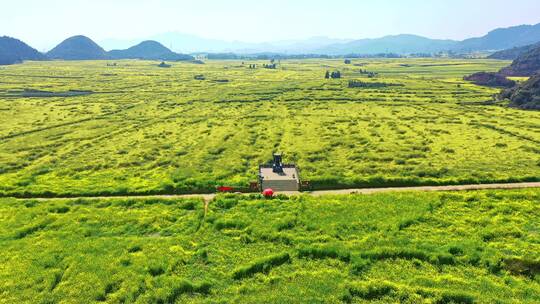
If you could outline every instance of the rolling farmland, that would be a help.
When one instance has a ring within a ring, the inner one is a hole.
[[[540,44],[539,1],[439,1],[425,5],[424,1],[172,1],[46,1],[26,0],[3,2],[0,37],[0,304],[391,304],[540,304]]]
[[[516,110],[497,105],[484,105],[498,90],[468,84],[462,80],[463,75],[482,70],[495,71],[509,63],[504,61],[483,60],[405,59],[354,59],[350,65],[340,60],[289,60],[280,62],[275,70],[261,68],[266,61],[209,61],[205,64],[175,63],[169,68],[158,68],[156,62],[121,60],[114,66],[103,61],[59,62],[32,62],[0,68],[0,191],[2,195],[35,196],[212,192],[217,184],[245,188],[256,179],[258,164],[270,161],[272,151],[284,151],[286,161],[298,163],[304,180],[309,180],[314,189],[532,181],[540,181],[540,113]],[[341,70],[342,79],[323,79],[327,71]],[[348,87],[349,80],[378,84],[370,87]],[[257,69],[248,69],[249,64],[257,64]],[[366,72],[377,73],[375,77],[369,77]]]
[[[216,198],[205,213],[201,199],[54,199],[49,201],[0,199],[0,265],[0,303],[55,303],[59,302],[112,303],[301,303],[403,303],[538,303],[540,299],[539,189],[432,193],[414,192],[364,195],[311,197],[307,196],[279,197],[268,201],[257,195],[245,196],[223,195]]]

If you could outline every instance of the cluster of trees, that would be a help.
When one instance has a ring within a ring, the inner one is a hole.
[[[356,80],[350,80],[348,84],[349,89],[350,88],[379,88],[391,86],[404,86],[401,84],[384,83],[376,82],[364,82]]]
[[[341,73],[340,71],[336,71],[329,73],[331,72],[327,71],[326,70],[325,79],[337,79],[341,78]]]
[[[348,87],[351,88],[374,88],[385,87],[388,86],[384,83],[369,83],[363,82],[356,80],[350,80],[348,84]]]
[[[256,69],[256,64],[249,64],[249,69]]]
[[[345,59],[344,62],[346,64],[351,64],[351,60],[349,59]]]
[[[377,76],[379,74],[374,72],[368,72],[370,71],[360,69],[359,72],[359,73],[363,75],[367,75],[369,77],[367,78],[372,78]]]
[[[270,64],[265,64],[264,63],[263,68],[270,69],[275,69],[277,68],[277,64],[276,63],[272,63]]]

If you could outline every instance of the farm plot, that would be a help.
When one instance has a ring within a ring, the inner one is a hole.
[[[116,66],[107,66],[105,62],[33,62],[6,67],[0,74],[0,195],[34,196],[209,192],[222,184],[245,188],[256,178],[258,164],[270,161],[272,151],[284,151],[287,162],[297,162],[305,179],[316,189],[405,185],[427,185],[540,180],[540,113],[510,109],[500,105],[484,105],[497,90],[476,86],[463,81],[461,76],[483,70],[494,71],[509,63],[488,60],[401,59],[397,60],[354,59],[350,65],[338,60],[299,60],[281,61],[276,69],[249,69],[248,65],[256,63],[260,66],[265,62],[209,61],[205,64],[175,63],[168,69],[159,68],[155,62],[135,61],[118,61]],[[342,79],[324,79],[325,71],[341,70]],[[349,80],[374,84],[349,88]],[[48,92],[46,96],[17,94],[12,92]],[[67,92],[92,92],[84,95],[62,96]]]
[[[342,303],[495,303],[538,303],[540,299],[540,240],[539,235],[540,189],[438,193],[401,193],[368,195],[311,197],[307,196],[264,200],[257,196],[219,196],[204,215],[202,199],[89,199],[40,201],[0,198],[0,303],[49,303],[66,302],[89,303]]]

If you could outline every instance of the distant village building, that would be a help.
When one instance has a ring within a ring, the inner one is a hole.
[[[259,165],[259,183],[261,186],[262,190],[271,189],[275,192],[294,191],[300,191],[300,180],[298,168],[293,164],[282,164],[282,154],[273,154],[273,164]]]
[[[197,54],[195,55],[194,56],[195,60],[199,60],[201,61],[208,60],[208,54]]]

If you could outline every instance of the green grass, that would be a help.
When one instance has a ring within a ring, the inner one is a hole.
[[[203,65],[175,62],[170,69],[158,69],[155,62],[135,61],[119,61],[117,67],[107,67],[105,62],[32,62],[4,67],[0,72],[0,195],[32,196],[211,192],[220,184],[245,188],[256,178],[258,165],[269,161],[273,150],[284,151],[287,162],[296,162],[300,167],[302,177],[316,189],[329,188],[448,184],[540,180],[540,113],[506,108],[502,105],[482,105],[497,91],[463,82],[461,76],[479,71],[495,71],[509,63],[504,61],[431,59],[356,59],[348,66],[340,60],[283,60],[276,70],[246,68],[253,62],[227,61],[210,61]],[[21,97],[14,93],[25,89],[51,92],[92,91],[91,95],[71,97]],[[348,88],[348,80],[401,85],[370,88]],[[342,70],[343,79],[324,80],[325,70]],[[376,78],[367,78],[359,69],[380,73]],[[198,74],[205,75],[204,82],[193,78]]]
[[[350,303],[538,303],[540,299],[540,189],[432,193],[400,193],[364,195],[312,197],[306,196],[266,200],[257,196],[220,196],[210,204],[206,217],[201,199],[79,199],[42,201],[0,198],[0,303]]]

